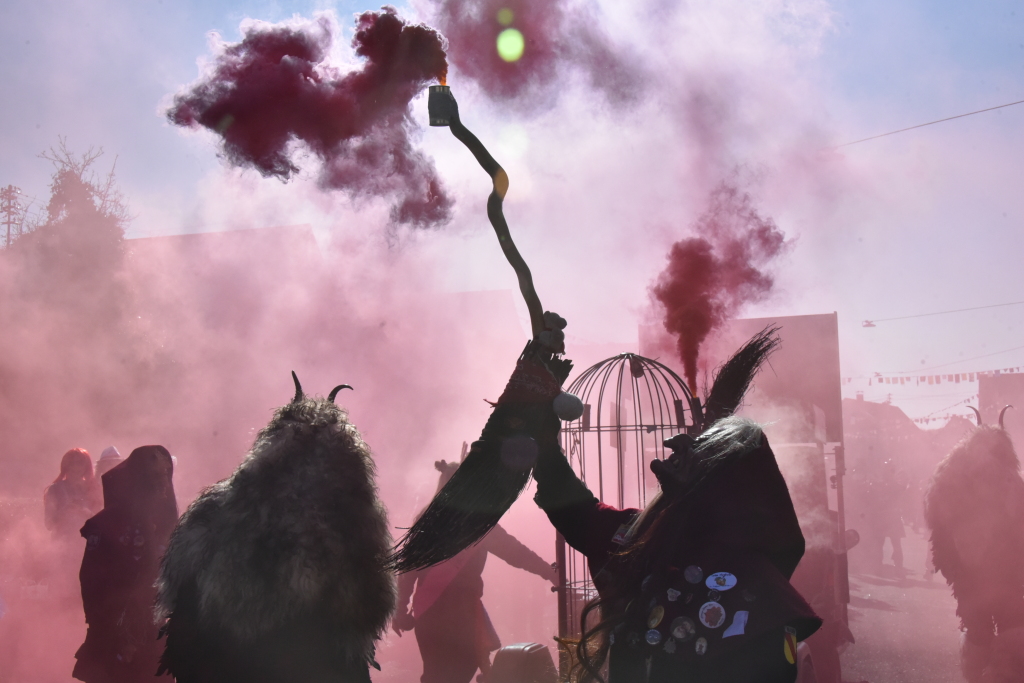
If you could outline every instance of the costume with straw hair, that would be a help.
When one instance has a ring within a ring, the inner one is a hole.
[[[733,415],[762,363],[779,343],[775,329],[768,328],[751,339],[720,369],[707,396],[705,414],[696,416],[698,436],[680,434],[665,441],[674,453],[664,461],[656,460],[650,466],[662,488],[643,509],[620,510],[600,503],[571,469],[553,435],[544,442],[535,472],[538,503],[569,545],[585,555],[598,596],[582,612],[580,640],[565,644],[574,656],[573,678],[580,681],[608,680],[612,683],[691,681],[783,682],[795,680],[796,643],[812,634],[822,622],[788,581],[804,551],[804,542],[789,494],[766,437],[757,423]]]

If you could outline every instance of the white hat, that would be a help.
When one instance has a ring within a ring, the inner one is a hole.
[[[119,459],[121,458],[119,451],[113,446],[109,446],[103,450],[100,457],[100,460]]]

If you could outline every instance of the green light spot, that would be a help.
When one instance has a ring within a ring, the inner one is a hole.
[[[518,60],[522,57],[525,46],[524,38],[521,32],[513,28],[509,28],[502,31],[497,38],[497,50],[500,57],[507,62],[514,62]]]
[[[499,10],[497,14],[497,22],[503,26],[510,26],[514,19],[514,15],[511,9],[506,7]]]
[[[224,116],[217,124],[216,129],[219,134],[223,134],[235,121],[235,117],[229,113]]]

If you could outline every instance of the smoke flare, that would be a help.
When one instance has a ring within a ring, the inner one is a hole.
[[[295,141],[300,141],[322,161],[318,182],[322,188],[346,191],[352,198],[368,196],[390,199],[392,223],[428,227],[448,222],[453,201],[446,193],[432,160],[412,146],[409,102],[430,82],[445,79],[447,68],[444,38],[430,26],[406,24],[391,6],[359,15],[352,45],[356,54],[366,60],[360,69],[343,74],[327,61],[337,26],[329,16],[277,24],[255,23],[243,26],[243,41],[228,45],[216,59],[212,71],[176,97],[166,116],[176,126],[208,128],[220,137],[224,156],[235,166],[256,168],[261,174],[286,180],[299,170],[292,156]]]
[[[785,237],[771,218],[762,216],[753,205],[750,195],[726,180],[711,192],[708,209],[697,220],[694,227],[699,236],[679,240],[671,247],[667,266],[651,289],[651,294],[664,308],[664,328],[676,338],[678,352],[690,390],[697,393],[697,362],[701,345],[711,332],[737,313],[744,304],[763,300],[772,292],[774,278],[765,271],[766,266],[783,251],[786,245]]]

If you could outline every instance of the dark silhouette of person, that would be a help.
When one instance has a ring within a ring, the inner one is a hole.
[[[902,540],[906,535],[902,513],[909,483],[906,473],[897,469],[895,461],[889,458],[883,462],[875,478],[868,485],[868,497],[871,507],[866,536],[866,545],[871,551],[872,567],[879,568],[883,567],[884,543],[887,538],[891,542],[893,565],[898,572],[904,570],[904,560]]]
[[[596,681],[602,665],[608,661],[608,683],[691,681],[695,683],[790,683],[796,679],[796,645],[819,629],[821,621],[788,581],[804,553],[804,540],[784,481],[770,447],[757,424],[728,417],[713,424],[696,441],[684,434],[665,441],[674,452],[668,459],[651,463],[662,489],[643,510],[614,508],[599,502],[574,473],[557,445],[542,450],[534,475],[538,484],[536,500],[568,544],[585,555],[600,599],[585,608],[581,620],[600,610],[575,652],[583,669],[580,681]]]
[[[93,464],[90,454],[83,448],[75,448],[66,452],[62,458],[59,476],[44,490],[44,521],[46,526],[55,536],[67,539],[76,537],[84,522],[102,508],[102,498],[99,484],[94,474]]]
[[[961,645],[961,667],[967,683],[1010,680],[1021,681],[1020,663],[1013,677],[1005,678],[986,670],[992,663],[993,656],[1009,647],[1020,652],[1019,638],[1024,627],[1024,480],[1021,476],[1019,459],[1008,434],[1000,427],[979,425],[938,464],[925,496],[925,520],[931,532],[930,540],[934,566],[951,586],[964,633]]]
[[[478,669],[481,673],[479,680],[486,681],[490,671],[490,653],[500,648],[501,644],[482,602],[484,586],[482,576],[488,554],[493,554],[512,566],[532,573],[553,583],[557,582],[556,569],[498,525],[477,544],[463,551],[450,560],[426,569],[402,574],[398,580],[398,609],[392,623],[393,628],[400,636],[403,631],[414,630],[423,663],[422,683],[469,683]],[[441,461],[434,462],[440,473],[438,491],[449,481],[460,463]],[[412,597],[412,611],[407,608]]]
[[[580,613],[581,637],[570,650],[575,660],[571,673],[574,681],[620,683],[792,683],[797,677],[797,644],[819,630],[822,621],[789,581],[805,551],[805,542],[786,483],[760,425],[734,415],[756,373],[779,342],[775,329],[770,327],[757,334],[718,369],[702,410],[693,410],[694,426],[663,442],[672,454],[649,465],[661,489],[641,509],[618,509],[600,502],[571,468],[557,438],[561,426],[556,415],[540,413],[524,428],[537,442],[539,452],[533,472],[537,486],[535,500],[568,544],[586,557],[597,595]]]
[[[88,631],[84,642],[77,652],[73,676],[87,683],[134,683],[155,678],[163,643],[157,639],[158,628],[154,621],[155,585],[161,561],[178,516],[172,481],[173,462],[169,453],[162,445],[138,447],[121,463],[102,476],[104,509],[87,521],[80,532],[87,541],[80,572],[82,599]]]
[[[232,475],[205,490],[186,510],[174,532],[161,566],[156,614],[166,645],[159,664],[180,683],[370,683],[377,643],[394,612],[395,580],[386,563],[393,544],[385,511],[378,496],[373,456],[343,407],[333,402],[344,385],[337,386],[325,397],[306,395],[293,372],[296,393],[291,401],[276,410]]]

